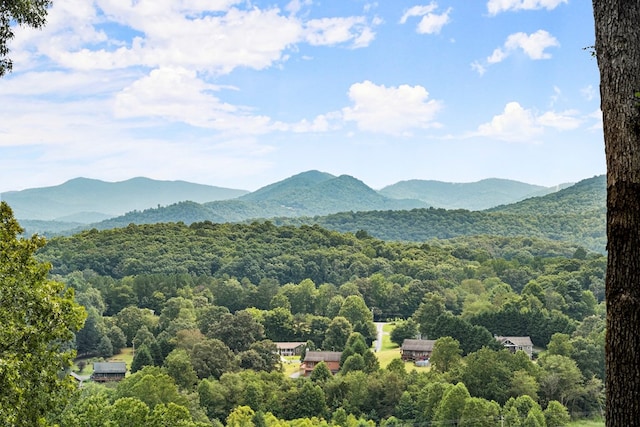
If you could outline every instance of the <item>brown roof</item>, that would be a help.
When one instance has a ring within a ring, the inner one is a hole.
[[[527,346],[534,346],[529,336],[498,336],[495,338],[503,344],[510,343],[516,346],[526,347]]]
[[[432,351],[435,340],[429,340],[409,339],[405,339],[402,344],[402,351]]]
[[[310,361],[311,362],[318,362],[323,361],[327,362],[334,361],[332,362],[338,361],[339,363],[342,353],[343,352],[325,351],[308,351],[305,356],[304,361],[306,362]]]

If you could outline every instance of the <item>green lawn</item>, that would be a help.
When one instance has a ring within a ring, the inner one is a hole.
[[[388,323],[383,326],[383,333],[382,348],[380,352],[376,353],[381,368],[386,368],[393,359],[400,358],[400,351],[399,346],[390,340],[390,333],[396,325],[393,323]],[[407,371],[415,370],[419,372],[424,372],[430,370],[430,367],[416,367],[412,362],[408,362],[404,365]]]
[[[91,358],[80,358],[75,360],[72,369],[74,372],[82,376],[90,376],[93,372],[93,361],[99,361],[102,359],[93,357]],[[123,361],[126,363],[128,372],[129,372],[133,358],[133,348],[123,348],[120,353],[111,357],[106,360],[109,361]],[[86,365],[81,373],[78,364],[78,363],[82,361],[86,363]]]
[[[567,427],[602,427],[606,426],[604,421],[596,420],[581,420],[579,421],[575,421],[568,424]]]

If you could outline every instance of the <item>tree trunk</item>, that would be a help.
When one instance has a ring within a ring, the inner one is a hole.
[[[606,285],[607,324],[606,351],[606,422],[609,427],[640,426],[640,93],[640,4],[639,0],[593,0],[596,38],[595,48],[600,72],[600,88],[607,169],[607,219],[608,255]]]

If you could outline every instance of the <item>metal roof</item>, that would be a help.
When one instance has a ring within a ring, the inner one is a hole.
[[[342,353],[343,352],[325,351],[310,351],[306,353],[304,360],[306,362],[308,361],[315,362],[326,361],[324,362],[334,361],[332,362],[338,361],[339,363]]]
[[[432,351],[434,346],[435,340],[429,340],[409,339],[405,339],[402,344],[402,350],[413,351]]]
[[[95,362],[93,365],[94,369],[94,373],[104,374],[105,373],[119,373],[124,374],[127,372],[126,363],[124,362]]]

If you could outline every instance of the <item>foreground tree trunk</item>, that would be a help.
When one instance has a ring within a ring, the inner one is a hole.
[[[595,48],[600,72],[600,87],[607,169],[607,215],[608,259],[606,285],[607,323],[606,354],[606,421],[608,427],[621,426],[640,426],[640,73],[640,0],[593,0],[596,36]]]

